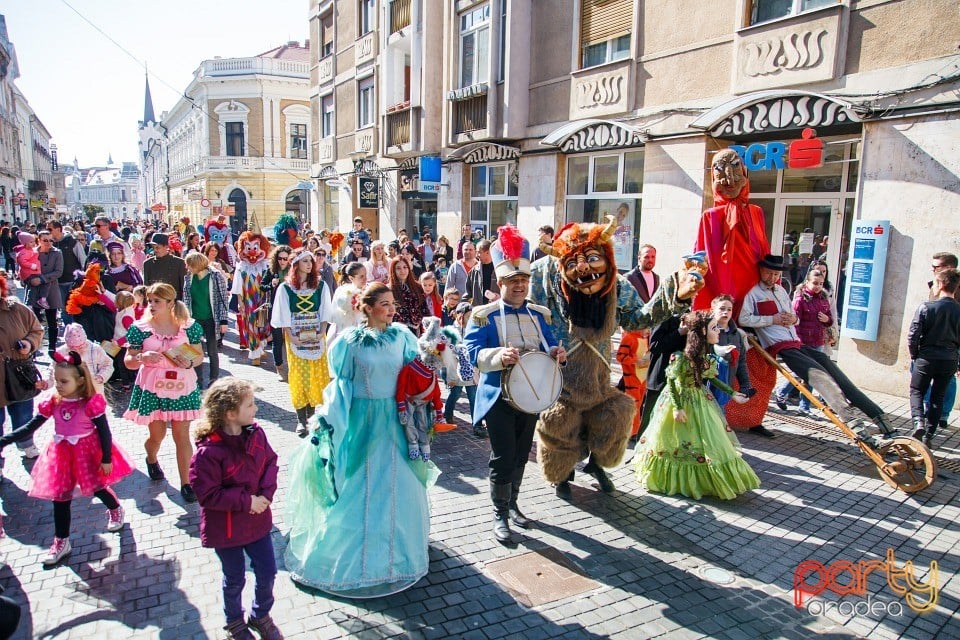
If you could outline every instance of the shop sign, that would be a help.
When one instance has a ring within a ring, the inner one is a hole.
[[[843,336],[875,342],[877,337],[890,228],[889,220],[873,221],[854,221],[849,262],[847,268],[847,279],[845,295]]]
[[[751,171],[762,170],[782,170],[786,168],[796,169],[815,168],[823,165],[823,142],[816,137],[816,131],[811,128],[804,128],[801,139],[786,143],[777,141],[765,143],[755,143],[747,146],[739,145],[733,145],[729,147],[741,157],[747,170]]]
[[[440,189],[441,175],[441,158],[438,156],[422,156],[418,158],[419,176],[419,190],[423,192],[432,193],[439,193]]]
[[[357,179],[358,183],[357,194],[357,207],[363,209],[379,209],[379,179],[375,177],[371,177],[359,176]]]

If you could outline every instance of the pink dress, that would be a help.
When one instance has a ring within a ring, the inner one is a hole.
[[[96,492],[113,484],[133,472],[133,466],[127,453],[114,442],[111,447],[112,469],[110,475],[104,475],[101,468],[102,452],[100,441],[93,418],[105,414],[106,402],[102,395],[96,394],[88,399],[65,399],[55,395],[40,402],[37,411],[46,418],[53,417],[55,424],[54,436],[37,461],[31,474],[32,485],[28,495],[35,498],[57,501],[70,501],[77,495],[91,496]]]
[[[136,378],[129,405],[123,417],[146,426],[155,421],[191,421],[200,416],[201,396],[195,369],[181,369],[165,358],[156,365],[142,364]],[[128,347],[145,351],[167,352],[173,347],[188,343],[200,345],[204,331],[199,323],[193,321],[186,327],[181,327],[176,335],[166,336],[155,333],[148,322],[139,321],[132,324],[126,335]]]

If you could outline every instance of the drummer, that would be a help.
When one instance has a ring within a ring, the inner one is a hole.
[[[526,413],[515,408],[503,397],[501,373],[511,370],[526,351],[540,351],[548,353],[560,366],[566,363],[566,353],[562,345],[558,345],[549,327],[549,309],[526,301],[530,283],[530,246],[515,227],[508,225],[498,229],[498,239],[490,248],[501,296],[497,301],[474,308],[465,333],[465,344],[480,375],[474,408],[473,424],[486,420],[491,448],[490,462],[490,489],[494,510],[493,536],[501,543],[511,542],[510,520],[520,528],[527,528],[532,523],[519,511],[517,499],[533,440],[538,413]],[[525,370],[520,368],[510,373],[510,377],[524,374]],[[524,386],[530,387],[542,382],[542,378]]]

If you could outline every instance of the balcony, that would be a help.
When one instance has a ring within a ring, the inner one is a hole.
[[[261,75],[309,79],[309,63],[271,58],[250,57],[246,58],[227,58],[208,60],[204,61],[196,73],[196,77],[223,77],[257,75]]]
[[[411,0],[394,0],[390,6],[390,35],[399,32],[411,25],[412,8],[412,4]]]
[[[273,157],[244,157],[222,156],[208,156],[186,164],[170,167],[170,177],[172,182],[179,182],[192,179],[201,174],[209,172],[230,172],[279,171],[300,172],[307,173],[309,169],[309,159],[304,159]]]
[[[396,108],[392,112],[388,112],[385,119],[385,143],[387,147],[387,154],[392,151],[391,147],[399,147],[402,151],[404,146],[409,147],[411,142],[411,116],[414,111],[407,103]]]
[[[452,102],[452,131],[455,136],[475,131],[487,129],[487,93]]]

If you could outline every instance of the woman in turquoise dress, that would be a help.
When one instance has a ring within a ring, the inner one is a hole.
[[[667,392],[660,395],[650,420],[650,425],[637,445],[635,463],[638,479],[651,493],[680,494],[696,499],[709,495],[730,499],[760,486],[759,479],[742,457],[739,443],[713,396],[707,391],[706,380],[732,397],[735,402],[746,402],[746,396],[737,392],[717,378],[718,360],[712,353],[712,346],[718,342],[719,334],[717,323],[708,312],[692,312],[684,316],[683,321],[688,330],[686,350],[674,354],[667,369]]]
[[[294,581],[345,598],[368,598],[385,596],[410,587],[428,573],[429,504],[426,492],[440,474],[434,463],[408,459],[405,436],[398,417],[395,398],[397,374],[417,353],[417,340],[405,326],[392,323],[396,308],[390,288],[375,282],[362,291],[360,302],[367,323],[343,331],[329,347],[328,360],[334,378],[325,389],[323,405],[314,418],[312,435],[290,457],[286,521],[291,528],[284,561]]]

